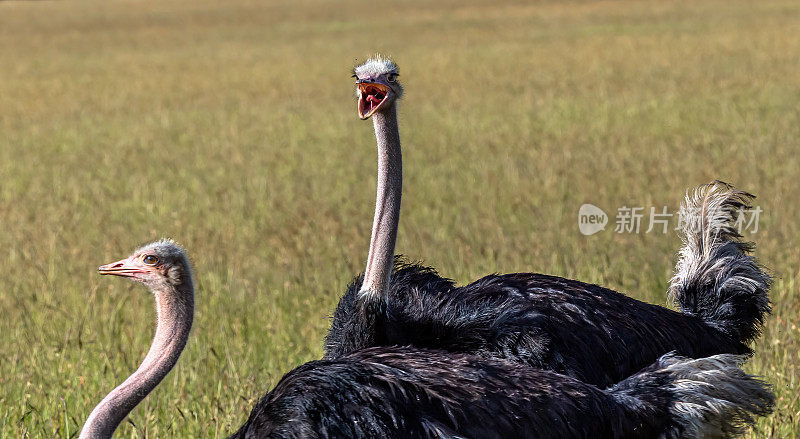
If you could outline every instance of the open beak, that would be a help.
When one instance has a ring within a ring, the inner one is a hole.
[[[388,100],[391,89],[387,86],[383,84],[371,82],[356,83],[356,87],[358,94],[358,115],[363,121],[371,116]]]
[[[142,269],[130,266],[130,262],[127,258],[119,261],[97,267],[100,275],[113,275],[131,278],[145,273]]]

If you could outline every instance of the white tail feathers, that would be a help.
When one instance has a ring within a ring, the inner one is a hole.
[[[740,342],[747,343],[759,336],[766,316],[771,310],[768,295],[771,278],[750,253],[755,245],[741,240],[737,225],[741,214],[749,208],[754,195],[737,190],[725,183],[716,181],[700,187],[692,194],[688,194],[681,209],[682,231],[684,244],[680,251],[675,273],[670,283],[670,295],[684,313],[696,315]]]
[[[669,411],[677,427],[665,434],[665,438],[727,438],[742,434],[745,428],[754,423],[756,417],[769,414],[773,409],[774,397],[769,385],[757,378],[749,375],[740,369],[744,356],[723,354],[705,358],[692,360],[669,355],[662,357],[659,361],[663,366],[662,371],[668,373],[672,383],[668,386],[676,398]]]
[[[655,363],[615,385],[608,390],[621,405],[633,409],[631,416],[640,415],[644,424],[651,424],[655,418],[661,421],[654,426],[662,439],[707,438],[727,438],[739,435],[759,417],[771,413],[774,402],[774,396],[769,385],[757,378],[744,373],[740,368],[745,355],[722,354],[700,359],[689,359],[670,354],[663,356]]]

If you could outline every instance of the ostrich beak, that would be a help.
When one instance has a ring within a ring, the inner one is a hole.
[[[356,84],[358,96],[358,115],[363,120],[367,119],[383,106],[388,100],[391,93],[390,87],[381,83],[369,82],[362,82]]]
[[[125,259],[98,267],[99,275],[114,275],[124,277],[132,278],[144,273],[146,272],[139,267],[132,266],[130,259]]]

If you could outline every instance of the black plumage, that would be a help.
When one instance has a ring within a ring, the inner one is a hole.
[[[705,352],[748,352],[748,334],[756,336],[769,305],[766,295],[769,279],[757,269],[735,270],[730,266],[754,264],[745,247],[725,244],[737,237],[731,233],[705,236],[684,255],[691,259],[706,258],[709,263],[684,263],[674,291],[686,314],[642,303],[598,286],[537,274],[493,275],[461,288],[424,266],[400,263],[391,271],[400,207],[402,161],[395,105],[403,90],[397,82],[397,65],[377,56],[355,69],[358,113],[363,120],[373,115],[378,151],[378,189],[366,274],[354,281],[336,309],[323,360],[310,362],[285,375],[275,388],[260,400],[234,438],[473,438],[513,437],[546,438],[598,437],[627,438],[727,437],[740,432],[740,426],[771,410],[773,396],[766,385],[737,369],[742,357],[726,355],[690,360],[660,355],[675,349],[698,357]],[[731,211],[745,195],[711,192],[711,203]],[[715,249],[721,241],[729,251],[723,259]],[[606,386],[618,382],[606,391],[580,379]]]
[[[595,385],[608,386],[628,376],[670,351],[696,358],[721,353],[750,354],[748,343],[759,334],[764,318],[770,308],[767,292],[771,281],[749,253],[751,246],[741,242],[733,227],[734,214],[747,206],[752,196],[718,182],[700,188],[693,198],[688,198],[685,208],[695,210],[687,214],[686,242],[672,288],[683,313],[642,302],[606,288],[573,280],[533,273],[491,275],[459,288],[430,268],[415,264],[396,263],[385,302],[362,299],[360,276],[353,281],[334,312],[331,328],[326,338],[326,358],[336,358],[362,348],[373,346],[410,345],[507,359],[566,374]]]
[[[688,360],[665,356],[645,370],[607,390],[602,390],[573,378],[507,361],[433,350],[379,347],[354,352],[332,360],[311,361],[286,374],[272,391],[259,401],[246,422],[231,438],[472,438],[578,438],[593,437],[616,438],[693,437],[724,437],[738,432],[756,416],[770,412],[773,397],[766,385],[738,370],[739,357],[723,356],[699,360]]]

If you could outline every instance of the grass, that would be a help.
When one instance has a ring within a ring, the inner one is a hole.
[[[162,236],[175,237],[191,251],[198,280],[198,310],[192,338],[176,369],[128,418],[116,437],[222,437],[241,423],[257,397],[295,365],[319,357],[329,314],[350,277],[362,269],[368,242],[374,196],[375,152],[371,124],[357,121],[350,74],[355,59],[380,50],[396,57],[407,92],[400,107],[406,175],[398,251],[436,266],[444,274],[464,283],[488,272],[537,271],[603,284],[650,302],[661,303],[680,240],[673,234],[579,234],[576,210],[587,201],[612,214],[620,206],[668,206],[674,211],[685,190],[718,177],[758,194],[763,213],[755,239],[759,258],[775,273],[774,310],[748,369],[774,384],[778,399],[776,414],[760,421],[752,437],[792,437],[800,434],[800,397],[797,391],[800,252],[794,244],[800,231],[797,141],[800,136],[800,61],[800,4],[791,0],[497,2],[493,0],[382,3],[316,0],[149,2],[88,0],[80,2],[0,2],[0,267],[0,437],[74,437],[94,404],[140,363],[152,337],[153,303],[144,288],[95,275],[96,266],[125,256],[137,245]]]

